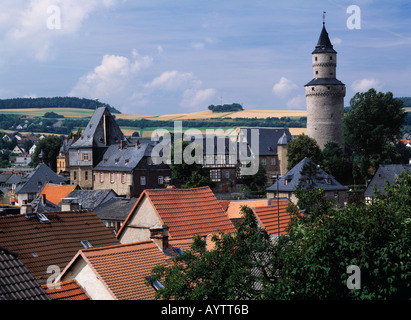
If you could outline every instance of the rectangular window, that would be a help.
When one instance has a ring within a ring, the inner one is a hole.
[[[86,171],[85,170],[84,175],[85,180],[88,180],[88,171]]]
[[[163,185],[164,183],[164,177],[163,176],[159,176],[158,179],[158,185]]]
[[[115,173],[114,172],[110,172],[110,183],[115,183]]]
[[[99,177],[100,183],[103,183],[104,181],[104,172],[99,172]]]
[[[265,166],[266,166],[267,162],[265,158],[263,158],[261,162],[262,165]]]
[[[143,185],[141,186],[146,185],[146,176],[141,176],[140,179],[140,185]]]
[[[212,181],[217,182],[221,181],[221,170],[211,170],[210,172]]]
[[[73,173],[73,180],[77,180],[77,173],[75,170]]]
[[[225,174],[226,179],[229,179],[230,177],[230,172],[231,171],[227,170],[226,169]]]
[[[276,158],[271,158],[271,164],[272,166],[276,165]]]
[[[124,184],[127,182],[127,177],[126,173],[121,173],[121,183]]]

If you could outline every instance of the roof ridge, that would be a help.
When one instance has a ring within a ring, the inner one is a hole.
[[[141,241],[123,244],[113,245],[109,246],[92,248],[78,250],[82,252],[82,253],[86,253],[100,251],[106,250],[113,249],[120,247],[122,248],[135,246],[140,245],[149,244],[153,244],[155,243],[151,240],[143,240],[145,241]]]

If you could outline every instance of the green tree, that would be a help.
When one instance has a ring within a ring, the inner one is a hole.
[[[275,266],[270,263],[266,255],[273,254],[272,250],[276,248],[272,243],[267,233],[262,229],[258,227],[258,223],[251,209],[245,206],[241,208],[245,219],[235,234],[217,234],[213,236],[214,248],[206,251],[206,241],[199,236],[194,236],[192,247],[181,255],[174,258],[174,264],[170,266],[160,265],[155,267],[152,271],[153,276],[149,281],[159,280],[163,284],[164,288],[159,289],[156,294],[156,298],[182,300],[205,300],[262,299],[264,290],[260,289],[267,287],[271,282],[276,281]]]
[[[267,179],[266,176],[266,171],[263,165],[260,162],[259,167],[259,168],[256,174],[252,175],[245,175],[241,177],[243,184],[247,186],[251,191],[256,191],[260,190],[266,186]]]
[[[287,148],[288,165],[287,169],[290,170],[302,160],[306,157],[312,161],[317,164],[322,164],[322,154],[321,150],[316,141],[312,138],[303,134],[298,136],[290,142]]]
[[[52,170],[57,171],[57,157],[63,142],[61,138],[57,136],[47,136],[39,141],[36,146],[35,151],[33,155],[33,166],[37,166],[39,162],[38,156],[42,150],[45,155],[46,159],[45,160],[45,164],[47,164]]]
[[[358,174],[363,178],[366,183],[376,169],[377,170],[379,165],[385,163],[395,163],[400,157],[398,154],[396,140],[400,133],[406,117],[406,113],[403,107],[403,100],[394,97],[391,92],[384,93],[378,92],[373,88],[364,93],[358,93],[350,100],[350,109],[343,119],[344,141],[345,145],[352,150],[354,162],[354,170],[358,170]]]
[[[323,169],[328,173],[334,176],[339,183],[345,184],[352,183],[352,164],[347,154],[344,153],[342,149],[337,142],[331,141],[326,143],[322,152],[323,156],[323,160],[322,165]]]
[[[411,173],[404,171],[398,178],[394,184],[386,186],[387,196],[379,195],[369,205],[361,204],[350,205],[343,210],[334,211],[332,215],[326,214],[319,215],[307,225],[305,219],[295,219],[289,229],[288,243],[281,258],[278,287],[272,290],[278,294],[275,298],[290,299],[411,299],[411,255],[409,249],[411,245]],[[361,288],[350,290],[347,286],[348,277],[347,268],[352,265],[358,266],[360,271]]]

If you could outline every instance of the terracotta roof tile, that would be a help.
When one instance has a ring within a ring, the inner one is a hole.
[[[50,184],[46,184],[41,193],[40,192],[40,196],[45,195],[46,195],[46,199],[56,205],[59,205],[63,198],[67,197],[72,191],[76,189],[77,185],[62,185]]]
[[[157,213],[160,220],[169,227],[169,233],[170,239],[185,239],[190,238],[196,234],[204,236],[209,233],[224,232],[235,232],[235,228],[213,193],[209,187],[200,187],[202,188],[180,189],[159,189],[145,190],[142,194],[128,217],[123,225],[125,227],[137,206],[144,196],[147,196]],[[124,228],[118,232],[120,234]]]
[[[119,300],[150,300],[154,299],[155,290],[151,286],[147,285],[146,278],[150,276],[153,267],[158,264],[164,264],[169,257],[165,255],[151,240],[141,242],[103,248],[82,250],[82,255],[87,259],[99,276],[105,283]]]
[[[288,199],[279,199],[279,207],[276,200],[271,201],[271,205],[252,208],[252,209],[258,220],[262,226],[270,235],[287,234],[286,229],[290,221],[290,215],[287,211],[288,204],[290,203]]]
[[[95,247],[99,247],[120,244],[115,236],[92,211],[74,211],[70,212],[48,213],[44,215],[49,219],[50,223],[42,223],[35,217],[31,218],[27,218],[23,215],[0,217],[0,244],[17,253],[22,261],[40,284],[45,284],[50,274],[47,273],[47,268],[51,265],[57,265],[62,271],[80,249],[84,248],[80,241],[87,240]]]
[[[242,218],[241,207],[243,206],[247,206],[251,208],[259,206],[263,206],[267,205],[268,201],[267,199],[255,199],[251,200],[234,200],[230,202],[226,211],[227,215],[228,215],[229,219],[233,219]]]
[[[74,279],[69,281],[63,282],[51,285],[52,286],[45,285],[41,285],[49,297],[53,300],[90,300],[90,299],[81,287],[77,283]]]

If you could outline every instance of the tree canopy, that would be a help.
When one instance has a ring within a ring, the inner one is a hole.
[[[399,147],[396,141],[400,134],[406,116],[402,99],[394,98],[391,92],[384,93],[378,92],[374,89],[371,89],[363,93],[358,93],[350,100],[350,109],[343,119],[344,139],[345,146],[349,148],[353,153],[354,165],[354,169],[359,171],[352,174],[360,175],[366,182],[373,173],[368,170],[371,168],[377,169],[380,164],[397,163],[406,161],[401,156],[401,152],[396,151]]]
[[[287,149],[288,164],[287,169],[290,170],[302,160],[306,157],[312,161],[317,164],[321,164],[322,160],[322,152],[316,141],[312,138],[303,134],[298,136],[289,143]]]

